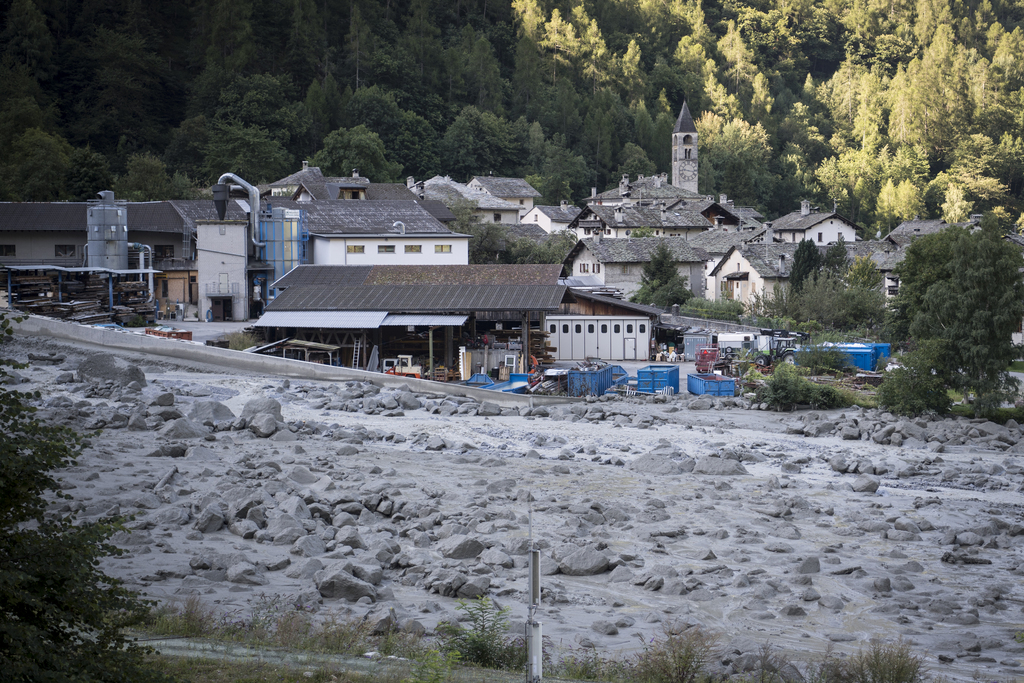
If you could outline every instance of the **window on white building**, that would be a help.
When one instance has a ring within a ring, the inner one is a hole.
[[[422,245],[405,245],[404,250],[405,253],[422,253]]]
[[[451,253],[451,244],[440,244],[435,246],[435,253]]]
[[[395,253],[395,245],[378,245],[378,253]]]
[[[347,253],[365,253],[365,245],[347,245]]]

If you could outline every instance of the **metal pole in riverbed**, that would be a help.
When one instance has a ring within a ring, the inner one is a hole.
[[[532,532],[532,505],[531,503],[529,513],[530,566],[529,577],[529,601],[527,625],[527,683],[539,683],[542,679],[542,627],[540,622],[536,620],[536,612],[539,606],[541,594],[540,581],[540,551],[534,544]]]

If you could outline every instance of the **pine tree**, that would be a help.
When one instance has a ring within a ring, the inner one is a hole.
[[[796,291],[800,291],[803,284],[808,278],[815,278],[821,266],[821,255],[816,245],[810,240],[804,239],[799,244],[795,253],[793,266],[789,279],[790,286]]]

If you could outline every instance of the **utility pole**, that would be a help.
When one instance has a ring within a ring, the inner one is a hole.
[[[542,679],[542,624],[536,619],[541,597],[540,578],[540,551],[534,543],[532,532],[532,502],[529,511],[529,535],[530,549],[528,615],[526,626],[527,660],[527,683],[540,683]]]

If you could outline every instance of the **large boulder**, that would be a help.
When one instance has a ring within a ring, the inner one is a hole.
[[[141,386],[147,386],[144,372],[136,366],[125,363],[117,359],[115,355],[107,353],[98,353],[89,356],[81,362],[78,368],[78,375],[81,380],[93,383],[100,383],[108,381],[112,381],[120,386],[126,386],[132,382],[136,382]]]
[[[739,461],[729,459],[706,456],[699,459],[696,463],[693,470],[694,474],[700,474],[721,476],[734,475],[745,475],[749,473]]]
[[[249,430],[258,437],[265,438],[272,436],[276,432],[278,420],[272,414],[264,412],[253,416],[248,423]]]
[[[558,566],[560,573],[572,576],[585,576],[598,574],[604,572],[609,564],[609,560],[604,554],[592,547],[586,547],[573,552],[562,559]]]
[[[160,436],[170,440],[202,438],[210,432],[187,418],[180,418],[167,423],[159,431]]]
[[[454,535],[440,542],[438,546],[438,552],[444,557],[448,559],[470,559],[475,558],[483,552],[485,547],[480,541],[473,537],[459,534],[460,535]]]
[[[860,476],[853,482],[852,487],[855,492],[864,493],[875,493],[879,487],[880,483],[880,479],[872,475],[865,475]]]
[[[346,571],[343,565],[334,565],[316,574],[316,586],[321,596],[327,599],[343,599],[353,602],[365,597],[375,600],[377,596],[377,592],[373,585],[357,578]]]
[[[201,424],[208,421],[217,422],[236,419],[236,417],[232,410],[225,405],[217,401],[197,401],[192,406],[188,413],[187,417]]]
[[[243,408],[241,417],[247,419],[260,414],[267,413],[271,414],[278,421],[283,421],[283,417],[281,411],[281,405],[277,400],[270,398],[255,398],[248,401]]]

